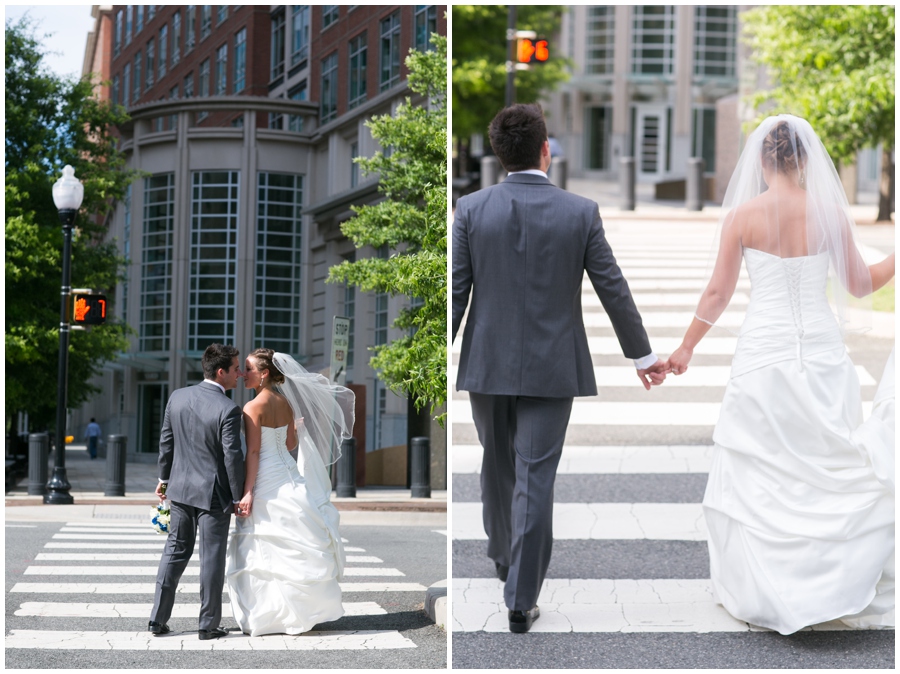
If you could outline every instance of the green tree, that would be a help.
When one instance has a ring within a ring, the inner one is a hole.
[[[5,134],[6,362],[6,405],[7,429],[16,411],[27,411],[36,428],[45,428],[55,417],[59,350],[59,311],[63,237],[51,190],[66,163],[72,165],[84,186],[83,206],[75,224],[71,278],[72,286],[106,290],[114,288],[122,265],[114,244],[102,241],[107,232],[106,219],[132,177],[107,130],[127,119],[122,108],[113,108],[95,98],[90,79],[66,80],[51,73],[43,63],[44,55],[32,22],[27,17],[16,23],[6,22]],[[68,376],[68,407],[77,407],[97,391],[89,382],[101,365],[127,346],[127,326],[109,320],[106,325],[71,333]]]
[[[452,89],[453,109],[452,133],[458,142],[464,142],[473,134],[486,133],[490,121],[505,104],[508,6],[499,5],[453,5]],[[551,39],[549,61],[531,66],[530,70],[515,71],[516,102],[534,102],[568,78],[569,60],[560,57],[562,46],[551,41],[559,32],[564,6],[522,5],[517,7],[517,30],[534,30],[538,35]]]
[[[342,225],[342,231],[358,247],[388,248],[392,253],[388,258],[369,257],[330,268],[328,282],[353,284],[366,292],[379,292],[416,298],[411,309],[402,311],[393,326],[405,330],[407,335],[388,344],[372,348],[375,354],[371,361],[379,376],[393,391],[407,394],[420,411],[427,403],[432,412],[446,400],[447,221],[446,166],[446,38],[432,34],[434,50],[423,53],[412,50],[406,61],[410,89],[425,98],[421,104],[413,104],[408,96],[393,115],[376,116],[366,123],[375,139],[390,152],[377,151],[373,157],[356,159],[366,174],[377,173],[380,179],[379,191],[386,198],[378,204],[353,207],[356,216]]]
[[[894,145],[895,83],[895,12],[893,6],[879,5],[816,6],[812,5],[775,5],[759,7],[744,14],[747,37],[755,59],[766,66],[775,84],[774,89],[757,92],[751,102],[769,114],[785,112],[806,118],[820,136],[835,163],[854,162],[859,149],[882,144],[883,150],[879,211],[878,220],[890,220],[890,192],[893,169],[891,151]]]

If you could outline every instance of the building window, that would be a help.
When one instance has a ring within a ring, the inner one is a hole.
[[[223,44],[217,51],[216,60],[216,85],[215,89],[216,95],[224,95],[227,91],[227,44]]]
[[[613,74],[614,70],[615,14],[615,6],[593,6],[587,8],[586,45],[585,74]]]
[[[160,30],[159,37],[159,67],[158,78],[161,79],[165,76],[167,68],[168,38],[168,26],[164,25]]]
[[[212,6],[205,5],[201,7],[201,28],[200,26],[201,34],[200,39],[201,41],[210,35],[211,31],[212,17]]]
[[[217,26],[224,22],[227,18],[227,14],[228,6],[226,5],[217,6]]]
[[[632,73],[652,75],[672,75],[674,68],[674,56],[676,29],[675,21],[675,6],[634,6],[632,66]]]
[[[187,21],[185,37],[185,54],[188,54],[192,50],[195,45],[196,35],[196,6],[189,5],[186,10],[186,19]]]
[[[210,70],[210,60],[206,59],[201,64],[199,74],[199,97],[208,97],[210,90],[209,86]]]
[[[259,176],[258,195],[256,288],[255,305],[255,343],[289,354],[298,354],[300,349],[301,306],[301,235],[302,175],[260,172]]]
[[[327,6],[323,6],[322,23],[322,29],[327,28],[338,20],[339,10],[339,6],[335,5],[329,5]]]
[[[336,51],[322,61],[321,111],[320,116],[321,124],[336,118],[337,114],[337,66],[338,56]]]
[[[142,30],[144,21],[144,5],[134,5],[135,12],[134,27],[135,36]]]
[[[285,15],[281,11],[271,17],[272,36],[271,39],[271,81],[276,79],[284,74],[284,50],[285,28]]]
[[[437,31],[437,12],[435,6],[421,6],[417,5],[415,13],[415,48],[419,51],[427,51],[431,45],[431,35]]]
[[[244,124],[244,118],[242,114],[231,121],[231,126],[235,128],[243,128]]]
[[[694,107],[693,114],[692,157],[702,157],[705,161],[704,171],[708,173],[715,172],[715,141],[716,111],[714,107]]]
[[[132,33],[133,25],[132,21],[133,13],[133,6],[126,6],[124,17],[125,25],[124,29],[125,33],[124,37],[125,45],[129,45],[132,39]]]
[[[173,114],[168,116],[168,124],[170,130],[177,130],[177,114]],[[169,100],[174,100],[179,98],[179,87],[176,83],[176,85],[170,89],[169,96]]]
[[[123,255],[126,267],[130,265],[131,237],[131,225],[132,219],[131,212],[133,184],[129,184],[126,189],[124,197]],[[122,307],[121,320],[127,322],[128,287],[127,274],[122,282],[121,291],[121,303]]]
[[[146,89],[150,89],[154,82],[155,51],[155,41],[151,38],[147,44],[146,82]]]
[[[156,5],[147,5],[147,21],[148,23],[154,19],[156,11]]]
[[[233,93],[237,93],[243,90],[245,86],[246,66],[246,37],[247,33],[246,28],[242,28],[235,36],[234,66]]]
[[[231,343],[234,338],[235,328],[237,246],[239,199],[239,171],[196,171],[192,173],[191,228],[188,311],[188,350],[201,352],[212,342]]]
[[[118,56],[120,54],[122,45],[123,19],[124,14],[121,9],[116,15],[115,23],[114,44],[114,56]]]
[[[129,99],[131,92],[131,63],[126,63],[123,69],[122,92],[122,104],[128,107]]]
[[[172,274],[174,218],[174,173],[165,173],[144,179],[144,212],[143,225],[139,333],[140,337],[139,350],[143,352],[152,351],[168,351],[170,346]]]
[[[359,155],[359,146],[358,141],[354,141],[351,145],[350,156],[351,164],[350,183],[352,188],[358,187],[359,182],[359,165],[355,160]]]
[[[349,42],[350,67],[348,107],[352,109],[366,100],[366,77],[367,55],[367,40],[366,33],[364,32]]]
[[[695,6],[695,31],[694,76],[735,78],[737,20],[737,6]]]
[[[113,77],[112,81],[111,98],[113,104],[118,106],[119,102],[120,88],[120,77],[118,74]]]
[[[269,113],[268,118],[268,128],[275,130],[283,130],[284,126],[283,119],[283,114],[279,113]]]
[[[400,12],[398,11],[381,21],[381,41],[380,86],[382,91],[388,89],[399,81],[400,73]]]
[[[374,340],[376,346],[386,344],[388,336],[388,297],[387,293],[377,292],[375,295],[375,307]],[[382,245],[377,250],[377,257],[381,259],[388,259],[390,252],[387,245]]]
[[[134,62],[134,79],[133,96],[132,101],[136,103],[140,97],[141,93],[141,68],[142,54],[139,50],[135,55]]]
[[[289,92],[289,98],[292,100],[303,101],[307,100],[308,93],[307,90],[307,83],[305,80]],[[289,123],[289,130],[295,132],[303,132],[303,117],[299,115],[291,115],[288,117]]]
[[[186,99],[194,97],[194,82],[193,73],[189,73],[184,80],[184,96]]]
[[[591,107],[586,110],[587,118],[588,145],[587,150],[587,168],[594,170],[606,170],[610,168],[610,152],[609,141],[611,134],[612,107]]]
[[[299,63],[308,57],[310,23],[309,19],[310,13],[310,6],[293,6],[292,29],[292,46],[291,65],[293,66]]]
[[[171,62],[174,67],[180,60],[181,34],[181,15],[180,11],[178,11],[173,15],[172,28],[172,51]]]

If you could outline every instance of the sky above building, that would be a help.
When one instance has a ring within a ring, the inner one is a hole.
[[[71,75],[80,76],[83,64],[88,34],[94,28],[94,20],[91,16],[91,5],[47,5],[35,4],[26,6],[12,5],[4,5],[4,18],[6,23],[11,21],[15,23],[27,13],[37,23],[35,33],[45,50],[45,62],[51,71],[62,76]]]

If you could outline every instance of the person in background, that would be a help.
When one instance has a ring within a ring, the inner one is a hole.
[[[102,433],[101,427],[96,422],[95,418],[92,417],[85,431],[85,438],[88,443],[88,450],[91,460],[96,459],[99,439]]]

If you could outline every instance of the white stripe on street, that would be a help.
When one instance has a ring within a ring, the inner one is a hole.
[[[685,374],[676,376],[668,375],[664,384],[666,388],[677,387],[681,388],[702,387],[725,388],[730,378],[731,366],[690,366]],[[598,366],[594,368],[595,379],[599,389],[618,387],[632,388],[641,386],[634,367],[627,365],[625,366]],[[861,386],[873,386],[877,384],[876,380],[869,373],[864,366],[857,365],[855,367]],[[450,385],[456,385],[457,368],[453,367],[450,373]]]
[[[35,557],[35,561],[159,561],[163,553],[148,553],[40,553]]]
[[[694,355],[721,355],[734,356],[737,341],[737,337],[707,337],[698,344],[694,351]],[[616,337],[588,337],[589,352],[594,355],[616,355],[622,357],[622,349]],[[679,347],[682,341],[681,337],[653,337],[651,343],[654,350],[658,354],[670,354]],[[460,353],[463,339],[456,339],[452,345],[453,353]]]
[[[668,279],[664,278],[648,279],[636,278],[638,279],[628,279],[626,275],[629,287],[633,291],[660,290],[671,290],[694,291],[701,292],[706,286],[706,281],[703,279]],[[736,289],[742,291],[750,291],[750,286],[749,281],[739,281],[737,285]],[[583,288],[584,293],[592,293],[595,291],[589,282]]]
[[[121,550],[129,550],[146,549],[161,550],[165,545],[166,539],[161,536],[159,541],[155,543],[102,543],[80,542],[49,542],[45,544],[45,548],[60,549],[89,549],[106,550],[110,549]]]
[[[142,523],[126,523],[104,522],[99,522],[91,520],[82,522],[69,522],[64,525],[67,527],[76,527],[96,529],[105,528],[112,528],[114,529],[121,528],[147,529],[148,524]],[[149,513],[155,504],[147,504],[148,510],[148,523],[149,521]]]
[[[109,618],[146,618],[152,611],[153,603],[66,603],[44,602],[24,602],[16,612],[15,616],[41,617]],[[388,612],[376,602],[348,602],[343,604],[345,616],[384,615]],[[200,612],[200,603],[191,603],[187,604],[175,603],[171,618],[196,618]],[[223,615],[232,615],[231,604],[222,604]]]
[[[18,583],[9,592],[14,593],[55,594],[146,594],[153,595],[155,591],[155,583]],[[428,588],[418,583],[361,582],[341,582],[340,587],[343,592],[423,592]],[[197,594],[201,591],[199,583],[180,583],[175,591],[179,594]]]
[[[646,539],[657,540],[684,540],[699,541],[706,540],[707,531],[700,503],[555,503],[553,510],[553,539],[558,540],[609,540],[613,539],[630,540]],[[453,503],[453,540],[488,540],[482,524],[482,503]]]
[[[550,632],[604,633],[609,632],[688,632],[695,633],[768,631],[733,618],[714,598],[710,579],[551,579],[544,582],[537,603],[540,608],[540,616],[531,629],[531,633]],[[503,600],[503,583],[497,579],[453,578],[453,631],[508,632],[508,612]],[[826,631],[850,629],[837,620],[804,629]]]
[[[379,564],[384,562],[377,557],[371,556],[361,556],[347,555],[345,561],[348,563],[366,563]]]
[[[38,565],[25,568],[24,575],[68,575],[73,576],[80,575],[103,576],[156,576],[159,568],[154,566],[48,566]],[[390,568],[346,567],[344,571],[344,576],[369,576],[373,577],[390,576],[405,576],[399,569]],[[200,576],[200,566],[187,566],[183,575],[188,576]]]
[[[357,547],[346,547],[345,545],[344,550],[346,553],[355,552],[365,552],[365,549]]]
[[[60,533],[89,533],[108,534],[121,533],[134,535],[135,534],[144,534],[152,531],[150,523],[150,518],[151,508],[147,509],[147,523],[139,526],[118,526],[114,527],[106,526],[99,528],[89,524],[82,524],[78,525],[68,524],[59,530]]]
[[[6,528],[37,528],[37,525],[23,525],[9,524],[5,524]]]
[[[143,535],[118,535],[88,534],[58,533],[53,535],[53,539],[60,540],[98,540],[131,542],[160,540],[165,541],[165,535],[153,533],[148,524],[147,530],[149,534]]]
[[[640,426],[650,424],[654,426],[714,426],[718,419],[721,403],[701,402],[690,403],[672,402],[574,402],[568,425],[625,426],[629,425]],[[451,400],[451,410],[454,425],[464,423],[473,423],[472,411],[469,400]],[[653,392],[646,392],[649,399]]]
[[[686,331],[695,316],[693,311],[646,311],[640,313],[643,326],[648,329],[659,328],[677,328]],[[583,313],[584,324],[585,328],[611,328],[612,324],[608,314],[604,312],[589,311]],[[743,322],[745,314],[741,312],[724,312],[716,322],[716,328],[726,328],[737,333]]]
[[[414,642],[395,631],[362,630],[356,631],[310,632],[298,636],[272,635],[252,638],[235,631],[219,639],[199,641],[196,632],[176,633],[156,638],[147,632],[68,631],[11,630],[5,641],[6,649],[82,650],[193,651],[224,651],[241,650],[245,651],[304,650],[379,650],[417,647]]]
[[[637,292],[632,294],[635,303],[638,307],[645,306],[683,306],[696,307],[701,295],[701,292],[691,293],[647,293]],[[583,293],[582,300],[582,306],[586,308],[602,306],[600,299],[593,293]],[[749,295],[742,292],[735,292],[728,305],[732,307],[749,304]]]
[[[657,474],[708,473],[711,463],[714,449],[713,445],[679,446],[576,446],[566,445],[563,450],[557,474]],[[483,452],[481,445],[453,445],[452,470],[453,474],[476,474],[481,472]],[[454,511],[458,503],[453,503]]]
[[[654,257],[650,255],[629,253],[629,254],[615,254],[617,263],[622,270],[638,267],[649,267],[654,269],[659,277],[664,277],[670,269],[679,268],[705,269],[708,262],[715,262],[715,260],[710,260],[709,255],[679,253],[675,256],[671,253],[667,256]]]

